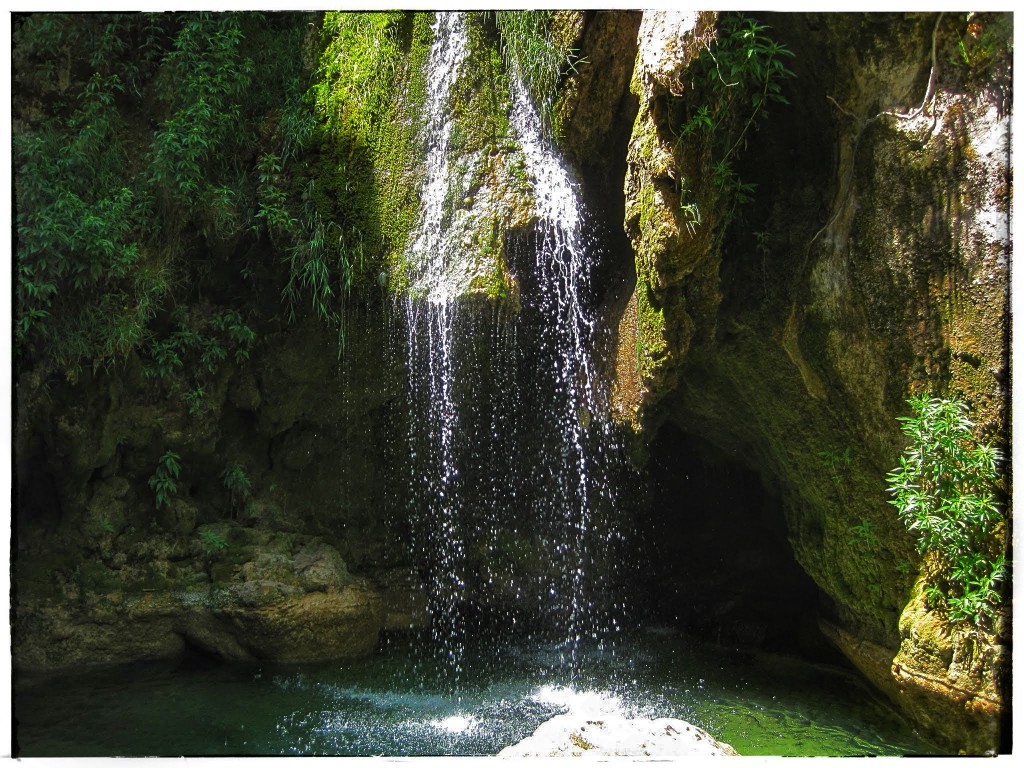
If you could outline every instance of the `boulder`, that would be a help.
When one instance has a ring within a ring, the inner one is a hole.
[[[223,613],[230,619],[241,644],[251,649],[255,657],[288,663],[325,661],[332,659],[365,656],[374,650],[385,618],[380,596],[366,584],[355,583],[338,591],[307,593],[297,597],[284,597],[252,609],[236,605],[223,609]]]
[[[367,581],[352,577],[336,549],[315,537],[274,533],[220,526],[232,544],[207,556],[210,575],[168,567],[163,569],[151,567],[143,579],[137,566],[129,562],[110,568],[96,561],[77,569],[75,581],[65,586],[62,601],[37,595],[18,602],[13,647],[13,662],[19,669],[52,671],[85,665],[140,661],[174,657],[191,645],[230,662],[308,662],[367,655],[373,651],[388,616],[380,592]]]
[[[569,713],[554,717],[541,725],[530,737],[501,751],[499,757],[599,756],[606,757],[694,757],[737,756],[735,750],[729,745],[718,741],[705,731],[680,719],[668,718],[630,718],[617,714],[608,713],[597,715],[578,713]]]

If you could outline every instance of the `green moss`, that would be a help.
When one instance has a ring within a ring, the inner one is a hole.
[[[712,436],[718,446],[739,452],[766,477],[775,477],[783,490],[786,519],[795,557],[825,592],[835,598],[838,614],[864,628],[866,634],[895,646],[897,619],[912,584],[918,561],[912,541],[887,506],[875,442],[879,435],[865,435],[851,425],[848,413],[837,412],[834,403],[812,399],[778,339],[767,342],[760,333],[745,333],[737,327],[731,345],[712,351],[695,345],[687,354],[687,364],[681,374],[680,396],[672,405],[672,419],[690,426],[697,433]],[[856,527],[868,522],[871,535],[858,534]]]
[[[579,52],[577,46],[585,21],[583,12],[576,10],[555,11],[550,23],[551,37],[560,50],[564,52],[566,64],[571,73],[567,77],[563,77],[552,110],[552,125],[554,141],[565,150],[571,152],[573,148],[565,146],[566,120],[571,117],[572,112],[579,99],[579,78],[575,76]]]
[[[406,21],[408,32],[400,81],[396,83],[393,102],[382,126],[375,147],[377,170],[377,211],[382,224],[382,239],[389,278],[389,287],[394,292],[403,292],[408,289],[408,267],[405,256],[409,233],[414,229],[419,212],[418,189],[420,185],[419,167],[421,153],[417,142],[427,90],[424,70],[432,40],[431,25],[433,14],[412,14]]]
[[[86,560],[79,565],[74,576],[75,581],[83,592],[100,593],[108,593],[122,588],[122,582],[116,573],[101,563],[91,560]]]
[[[507,301],[515,298],[515,283],[507,268],[502,241],[502,233],[500,223],[496,220],[491,220],[489,232],[477,244],[477,261],[490,265],[490,271],[476,276],[469,287],[470,292],[484,293],[489,299]]]
[[[452,143],[463,155],[495,149],[508,141],[510,133],[508,106],[511,101],[508,78],[501,60],[496,34],[483,23],[483,18],[475,13],[466,16],[469,41],[469,51],[462,74],[453,87],[452,96],[455,130]]]
[[[640,246],[637,250],[636,266],[639,279],[643,279],[648,285],[653,285],[656,279],[655,259],[656,233],[659,224],[659,220],[653,185],[649,184],[644,184],[637,194],[636,203],[639,221]]]
[[[666,238],[676,231],[675,224],[658,200],[653,183],[644,183],[637,192],[632,213],[638,224],[634,239],[637,280],[637,331],[636,344],[637,366],[641,379],[649,384],[665,361],[668,347],[667,341],[668,325],[659,285],[665,278],[663,266],[659,267],[659,261],[671,255],[667,249]],[[653,136],[649,141],[641,142],[641,148],[650,156],[653,152]]]
[[[589,742],[577,732],[572,732],[569,737],[569,741],[578,748],[585,751],[596,748],[595,746]]]
[[[636,291],[637,297],[637,325],[636,346],[637,368],[642,381],[650,380],[658,366],[665,357],[667,346],[665,339],[665,323],[664,310],[653,306],[650,299],[650,288],[638,279]]]
[[[321,80],[314,88],[318,114],[326,131],[318,174],[317,206],[349,227],[371,233],[370,276],[379,280],[383,271],[393,293],[409,290],[408,239],[419,217],[418,189],[422,186],[424,148],[422,130],[427,89],[425,69],[432,41],[433,13],[326,14],[324,25],[325,48],[321,60]],[[508,78],[500,54],[497,33],[481,14],[465,14],[469,44],[466,62],[450,93],[450,112],[454,119],[451,141],[456,164],[462,167],[452,178],[468,178],[468,189],[453,190],[446,201],[447,218],[475,204],[476,191],[493,180],[502,167],[498,158],[510,145]],[[479,257],[494,261],[493,275],[482,288],[498,297],[502,292],[505,270],[497,240],[491,234],[501,214],[496,211],[492,221],[485,221],[477,239],[485,242]],[[369,180],[363,184],[353,184],[353,177]]]
[[[401,188],[400,179],[387,178],[390,166],[405,166],[411,153],[408,147],[414,128],[396,119],[395,107],[399,90],[406,86],[409,71],[406,54],[411,41],[410,17],[403,12],[353,13],[325,13],[321,36],[323,48],[320,58],[319,78],[308,92],[321,126],[321,148],[314,181],[308,196],[316,213],[339,229],[334,238],[343,250],[341,257],[357,277],[373,284],[394,238],[404,239],[402,208],[407,201],[397,204],[388,192]]]
[[[377,283],[383,271],[393,292],[408,289],[408,266],[404,260],[409,233],[414,229],[419,212],[418,190],[421,184],[423,147],[420,133],[427,90],[425,70],[432,40],[433,13],[375,12],[371,13],[328,13],[324,21],[320,80],[311,90],[325,132],[315,191],[318,208],[348,231],[363,234],[360,245],[366,260],[363,271],[367,280]],[[479,132],[490,130],[489,126],[468,118],[459,121],[461,134],[466,134],[465,125],[474,125]]]
[[[501,48],[508,69],[517,73],[536,107],[542,123],[547,130],[551,127],[552,111],[563,66],[568,52],[562,49],[552,32],[553,10],[532,10],[528,11],[494,11],[495,24],[500,33]]]
[[[585,15],[583,11],[577,10],[557,10],[551,16],[549,22],[550,37],[553,42],[562,53],[564,60],[573,66],[578,52],[577,45],[585,24]]]
[[[55,585],[74,573],[78,565],[78,553],[61,550],[44,555],[33,553],[32,557],[19,556],[14,561],[12,574],[17,585],[17,596],[20,601],[31,599],[45,599],[53,596]]]

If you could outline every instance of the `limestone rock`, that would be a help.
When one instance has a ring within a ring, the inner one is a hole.
[[[569,713],[554,717],[542,724],[530,737],[501,751],[499,757],[511,758],[524,757],[586,756],[603,757],[709,757],[738,755],[730,745],[718,741],[705,731],[682,720],[670,718],[645,719],[625,717],[619,714],[579,714]]]
[[[931,731],[946,734],[947,741],[968,754],[991,753],[1000,741],[1000,718],[1004,708],[1003,687],[1006,681],[1001,678],[1009,668],[1009,649],[999,637],[1004,633],[950,628],[936,612],[929,610],[922,589],[918,588],[902,614],[900,626],[902,639],[899,652],[891,662],[891,676],[898,690],[898,699],[904,709]]]
[[[1007,56],[984,72],[952,63],[948,54],[967,31],[963,14],[758,14],[771,37],[793,51],[794,88],[783,87],[790,105],[775,107],[750,140],[736,171],[757,188],[743,215],[724,228],[707,192],[713,185],[690,142],[679,141],[680,115],[713,97],[687,69],[705,37],[695,14],[644,14],[632,90],[640,101],[627,161],[625,226],[636,255],[636,290],[620,321],[615,395],[618,414],[650,442],[665,422],[743,460],[781,493],[788,538],[797,561],[827,597],[827,618],[838,626],[836,645],[908,714],[954,751],[984,752],[996,747],[1007,644],[998,631],[962,636],[914,596],[921,558],[886,498],[884,472],[897,464],[903,441],[896,418],[906,414],[909,393],[952,394],[970,403],[980,433],[1001,442],[1007,434],[1010,166]],[[1012,26],[1008,17],[985,13],[975,22],[996,37]],[[689,231],[681,207],[692,202],[704,218]],[[866,545],[850,532],[867,520],[875,534]]]
[[[157,520],[164,529],[182,536],[188,535],[195,529],[198,516],[198,508],[192,501],[186,498],[175,496],[166,505],[157,512]]]
[[[578,50],[580,62],[567,76],[555,106],[555,118],[561,137],[560,143],[572,157],[576,166],[585,166],[611,162],[617,158],[609,157],[607,150],[616,128],[616,120],[627,98],[637,43],[637,30],[643,15],[635,11],[621,12],[597,12],[581,20],[570,47]]]
[[[271,602],[253,610],[231,607],[224,611],[240,633],[240,642],[251,648],[255,657],[289,663],[322,661],[332,659],[364,656],[370,653],[376,645],[384,616],[379,595],[365,584],[353,584],[339,591],[307,593],[299,597]]]
[[[314,541],[304,546],[292,559],[292,570],[297,576],[303,588],[309,591],[322,591],[339,588],[351,581],[351,577],[344,562],[336,549],[321,541]]]
[[[682,91],[681,74],[713,35],[714,13],[661,11],[645,13],[638,34],[638,51],[631,89],[639,99],[639,107],[628,149],[625,185],[625,229],[635,254],[637,282],[619,323],[620,355],[616,362],[615,409],[621,419],[637,428],[653,404],[676,385],[678,368],[696,333],[698,321],[712,325],[719,296],[715,283],[718,257],[711,249],[714,212],[710,198],[695,181],[700,160],[685,155],[677,160],[671,126],[667,124],[666,101]],[[706,225],[694,228],[684,212],[684,203],[697,205]]]
[[[17,616],[12,641],[12,663],[16,669],[47,671],[172,657],[184,650],[183,638],[173,630],[172,623],[166,615],[129,615],[122,609],[115,609],[111,606],[95,606],[89,613],[89,619],[82,621],[82,611],[68,611],[66,606],[58,604],[22,607]]]
[[[366,655],[375,648],[386,617],[382,595],[368,582],[352,577],[337,550],[316,537],[220,525],[212,527],[230,544],[205,556],[211,579],[159,559],[142,568],[121,554],[107,566],[98,562],[80,565],[74,583],[66,586],[63,602],[34,595],[18,601],[13,648],[14,665],[24,669],[53,670],[84,665],[138,661],[172,657],[184,651],[186,643],[232,662],[263,660],[284,662],[317,661]],[[155,539],[146,551],[161,549]]]

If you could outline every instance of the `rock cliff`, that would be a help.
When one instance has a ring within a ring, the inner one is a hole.
[[[792,554],[821,590],[823,623],[839,648],[911,715],[956,748],[976,753],[997,748],[1007,657],[1007,626],[968,630],[947,625],[922,605],[928,571],[886,500],[884,478],[903,448],[896,418],[906,413],[905,399],[914,392],[950,393],[971,403],[981,434],[1008,443],[1009,114],[1006,40],[1010,22],[1006,16],[922,15],[766,14],[757,18],[791,52],[794,77],[783,89],[790,105],[774,105],[731,169],[750,186],[736,188],[751,197],[734,216],[727,214],[714,149],[688,131],[683,118],[716,97],[715,88],[693,74],[696,62],[725,27],[709,13],[644,14],[632,90],[640,97],[625,179],[626,227],[636,256],[636,290],[618,321],[617,388],[620,417],[635,424],[643,446],[666,424],[702,438],[761,476],[763,484],[781,496]]]

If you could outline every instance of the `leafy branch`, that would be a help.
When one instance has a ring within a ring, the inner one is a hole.
[[[179,476],[181,468],[179,455],[172,451],[167,451],[159,459],[155,472],[149,479],[148,484],[154,490],[157,510],[167,505],[172,497],[177,491],[176,481]]]
[[[996,532],[1005,515],[996,500],[995,488],[1000,475],[1001,452],[989,444],[981,443],[973,434],[974,424],[969,419],[967,405],[961,401],[921,396],[908,400],[914,414],[898,419],[910,443],[900,460],[900,466],[888,473],[888,490],[901,520],[917,539],[919,551],[937,555],[938,572],[929,594],[933,606],[946,609],[951,620],[981,626],[996,614],[1001,600],[1000,588],[1007,575],[1007,564]]]

